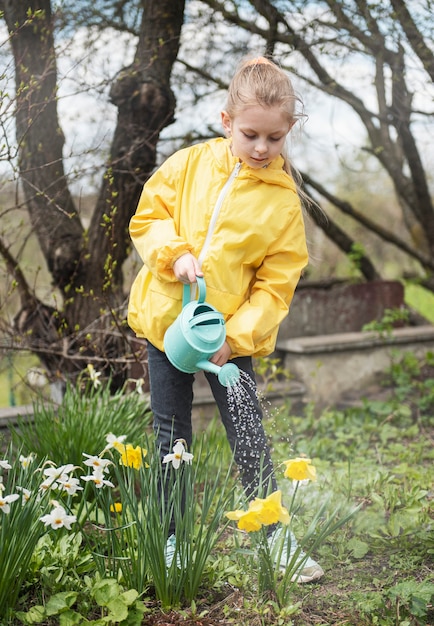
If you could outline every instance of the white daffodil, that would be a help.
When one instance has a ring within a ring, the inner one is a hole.
[[[76,522],[76,516],[67,514],[65,510],[62,506],[58,505],[48,514],[41,517],[40,519],[46,526],[50,526],[54,529],[58,529],[64,527],[70,530],[72,523]]]
[[[107,445],[104,450],[104,451],[114,447],[117,445],[121,445],[125,440],[127,435],[123,435],[117,436],[112,433],[110,433],[106,435],[106,439]]]
[[[0,468],[7,470],[12,468],[11,467],[11,466],[7,460],[0,460]]]
[[[184,462],[188,464],[191,464],[194,455],[186,451],[185,442],[183,439],[178,439],[173,447],[173,453],[165,455],[163,459],[163,463],[167,463],[171,462],[174,468],[177,469],[179,468],[181,463]]]
[[[20,486],[17,486],[16,488],[22,495],[22,500],[23,504],[29,501],[32,492],[27,489]]]
[[[92,364],[88,364],[87,367],[90,379],[92,382],[95,389],[100,385],[101,385],[101,381],[99,379],[101,375],[101,372],[96,371]]]
[[[43,388],[48,382],[48,380],[44,370],[36,367],[32,367],[34,368],[29,369],[26,375],[28,383],[33,387]]]
[[[111,481],[104,479],[102,471],[96,471],[89,475],[85,476],[81,476],[81,479],[87,482],[93,482],[96,488],[100,489],[105,486],[109,487],[114,488],[114,484]]]
[[[58,488],[58,483],[52,478],[48,478],[40,483],[39,487],[39,491],[44,492],[46,492],[50,490],[50,489],[54,489]]]
[[[72,464],[67,464],[58,467],[54,466],[54,465],[44,469],[43,473],[46,477],[40,485],[39,489],[42,491],[46,491],[49,489],[55,489],[59,488],[58,481],[62,478],[68,477],[69,473],[76,467]]]
[[[35,458],[35,455],[31,453],[29,456],[20,455],[19,460],[23,469],[27,469],[31,464]]]
[[[89,467],[93,468],[94,471],[99,471],[104,472],[108,471],[108,465],[113,464],[110,460],[95,455],[91,455],[84,453],[82,455],[88,459],[84,461],[84,464]]]
[[[140,378],[136,380],[136,391],[139,395],[143,395],[144,393],[143,387],[145,383],[145,380],[142,378]]]
[[[75,495],[77,491],[84,489],[79,483],[79,479],[77,478],[66,475],[62,475],[58,480],[58,486],[69,494],[67,495]]]
[[[58,480],[61,476],[70,474],[76,467],[72,464],[66,464],[58,467],[52,466],[44,469],[43,472],[44,476],[53,481]]]
[[[11,495],[4,496],[0,495],[0,509],[3,513],[8,514],[10,511],[10,503],[14,502],[15,501],[20,497],[19,494],[9,494]]]

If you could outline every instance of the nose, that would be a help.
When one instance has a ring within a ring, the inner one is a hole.
[[[268,147],[267,146],[266,141],[262,140],[258,140],[255,146],[255,151],[259,154],[264,154],[268,151]]]

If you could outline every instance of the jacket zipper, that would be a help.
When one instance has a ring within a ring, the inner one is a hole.
[[[242,164],[241,162],[237,162],[225,184],[221,190],[214,207],[208,228],[207,234],[202,248],[198,256],[198,260],[200,267],[202,267],[202,263],[205,257],[210,244],[215,225],[224,200],[234,179],[235,179],[239,172]]]

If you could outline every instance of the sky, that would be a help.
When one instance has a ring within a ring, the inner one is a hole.
[[[71,170],[86,165],[91,169],[101,162],[101,156],[94,155],[93,148],[101,147],[107,150],[116,122],[116,108],[108,102],[106,97],[96,96],[96,89],[85,92],[81,86],[98,85],[101,81],[101,76],[114,77],[121,67],[132,59],[134,46],[127,40],[117,43],[117,54],[113,54],[113,39],[108,36],[99,40],[97,49],[85,65],[78,66],[82,52],[81,40],[87,38],[85,32],[76,34],[72,58],[59,58],[59,116],[66,139],[65,152],[67,167]],[[363,127],[351,110],[340,102],[326,97],[311,90],[302,91],[303,87],[294,81],[296,90],[302,95],[307,120],[293,129],[289,141],[289,150],[300,169],[322,167],[324,153],[329,154],[333,147],[338,147],[346,153],[358,147],[364,134]],[[192,104],[190,94],[177,91],[176,122],[165,129],[161,135],[162,141],[181,136],[189,129],[206,133],[209,126],[221,133],[220,112],[224,106],[226,92],[211,93],[204,97],[200,105]],[[93,185],[91,171],[86,184]],[[200,68],[200,58],[194,61]],[[171,150],[166,145],[162,151]]]
[[[132,38],[108,31],[94,38],[88,30],[80,29],[70,38],[65,37],[58,41],[59,109],[60,123],[66,138],[65,151],[65,163],[76,193],[85,194],[94,191],[100,181],[100,170],[108,150],[116,122],[116,108],[108,102],[106,81],[112,80],[120,69],[132,61],[136,41]],[[305,123],[291,132],[289,143],[289,151],[296,166],[314,175],[320,171],[323,177],[325,167],[335,176],[343,161],[351,163],[364,140],[365,130],[355,113],[346,105],[335,99],[321,95],[318,91],[308,87],[294,77],[294,87],[303,99],[307,117]],[[176,122],[162,131],[161,139],[167,142],[170,137],[182,136],[188,129],[205,130],[210,126],[220,131],[220,112],[224,104],[225,92],[209,93],[198,106],[193,104],[191,90],[176,89],[177,105]],[[233,36],[226,25],[216,22],[212,34],[205,29],[199,29],[193,20],[186,20],[183,30],[183,44],[179,55],[200,67],[206,62],[214,41]],[[361,58],[350,64],[342,64],[339,78],[345,80],[349,87],[361,92],[369,105],[376,106],[371,86],[366,79],[366,71]],[[423,155],[432,154],[434,131],[432,126],[421,128],[420,139]],[[246,35],[240,35],[239,48],[254,50],[256,44],[260,50],[261,41]],[[221,74],[229,76],[236,61],[225,55],[219,57],[217,63],[228,65],[221,68]],[[415,73],[414,86],[415,92],[429,98]],[[4,40],[5,31],[3,25],[0,30],[0,41]],[[12,65],[8,64],[9,90]],[[184,70],[177,64],[174,76]],[[432,101],[428,104],[421,99],[421,106],[432,106]],[[162,153],[171,148],[162,144]],[[0,89],[6,83],[0,76]],[[12,129],[10,125],[7,130],[10,139]],[[86,168],[87,175],[83,177],[82,168]],[[6,106],[3,99],[0,107]],[[0,49],[4,55],[4,45]],[[294,56],[297,71],[297,60]]]

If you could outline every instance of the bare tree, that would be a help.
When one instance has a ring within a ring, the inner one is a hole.
[[[194,106],[201,107],[211,98],[216,108],[237,60],[253,49],[273,56],[309,88],[342,103],[356,114],[365,130],[366,142],[359,148],[374,159],[392,183],[406,229],[402,232],[370,216],[329,185],[323,172],[303,171],[305,190],[321,205],[333,205],[338,211],[415,260],[422,270],[424,284],[434,290],[434,210],[428,182],[428,164],[420,147],[420,128],[432,120],[431,100],[433,69],[432,37],[434,28],[428,3],[405,3],[401,0],[369,4],[364,0],[199,0],[187,3],[188,19],[184,21],[184,0],[109,0],[103,3],[80,0],[67,6],[68,13],[87,27],[116,29],[130,34],[136,43],[133,61],[119,72],[110,86],[109,97],[117,112],[117,119],[89,225],[83,222],[65,171],[64,139],[58,114],[58,85],[55,37],[57,25],[68,18],[65,7],[53,14],[50,0],[0,0],[0,8],[8,28],[15,73],[15,118],[20,184],[32,227],[38,239],[54,288],[59,295],[58,304],[49,306],[32,285],[6,238],[0,236],[0,253],[19,301],[14,327],[26,345],[39,354],[49,370],[70,375],[92,359],[108,371],[122,375],[126,355],[134,359],[134,351],[125,321],[125,298],[122,269],[130,250],[127,226],[137,204],[141,187],[155,166],[158,150],[160,159],[178,147],[217,134],[221,130],[198,112],[189,116],[182,115],[186,91]],[[356,243],[337,218],[323,221],[319,212],[311,214],[332,241],[348,254]],[[361,273],[370,281],[382,276],[382,269],[367,253],[358,255]],[[174,120],[176,92],[181,123],[163,146],[160,133]],[[359,89],[351,68],[362,65],[366,75]],[[13,158],[13,146],[0,146],[0,158]]]
[[[232,39],[245,40],[234,32],[251,34],[254,49],[272,56],[308,86],[344,103],[355,112],[366,131],[366,143],[360,148],[373,156],[392,182],[407,232],[398,234],[375,220],[370,220],[346,199],[327,189],[325,181],[309,172],[302,172],[307,190],[318,203],[328,202],[376,235],[416,260],[423,267],[425,285],[434,291],[434,207],[428,181],[428,159],[424,162],[419,142],[422,124],[432,121],[432,84],[434,67],[432,14],[429,3],[406,3],[402,0],[372,3],[361,0],[327,0],[311,2],[296,0],[202,0],[211,10],[213,21],[217,13],[233,28]],[[325,222],[317,211],[311,214],[332,241],[347,254],[355,242],[330,217]],[[368,281],[381,276],[381,269],[365,256],[360,269]],[[355,74],[350,68],[362,66],[370,77],[362,82],[362,72]],[[424,103],[416,90],[426,91]],[[417,85],[411,82],[415,73],[418,77]],[[197,68],[199,75],[203,75],[204,67]]]
[[[0,5],[8,28],[15,69],[16,135],[19,152],[19,174],[27,210],[55,287],[62,294],[59,308],[49,307],[36,296],[5,240],[0,238],[0,252],[14,278],[20,301],[20,309],[15,319],[16,328],[50,371],[77,372],[91,358],[96,358],[100,369],[106,368],[114,375],[121,372],[128,348],[125,320],[122,266],[129,252],[128,223],[135,210],[143,183],[155,166],[157,145],[160,131],[173,120],[175,101],[170,85],[171,68],[177,56],[185,0],[143,0],[139,5],[140,17],[134,61],[117,75],[110,88],[110,100],[117,108],[117,120],[106,168],[101,177],[101,184],[89,227],[85,229],[69,188],[63,161],[64,136],[58,119],[57,98],[57,64],[54,40],[54,19],[50,0],[1,0]]]

